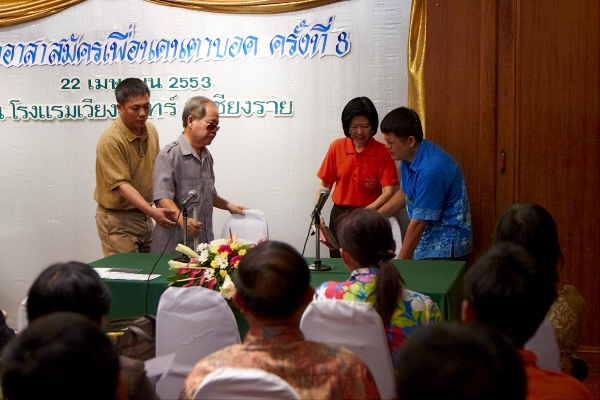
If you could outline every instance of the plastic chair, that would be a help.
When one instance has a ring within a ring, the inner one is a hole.
[[[256,244],[262,239],[268,239],[268,227],[265,215],[262,211],[256,210],[245,210],[245,215],[233,214],[227,218],[223,226],[221,237],[225,238],[230,235],[230,231],[237,234],[242,239],[250,241]]]
[[[369,368],[376,382],[381,398],[386,399],[396,398],[395,378],[384,326],[380,317],[372,306],[366,303],[340,300],[326,300],[311,302],[302,316],[300,327],[307,340],[325,343],[350,349],[360,357]]]
[[[254,399],[269,399],[296,400],[300,397],[287,382],[278,376],[260,369],[251,368],[241,369],[226,367],[222,367],[208,374],[203,380],[194,395],[193,399],[197,400],[208,399],[229,399],[233,400]]]
[[[524,344],[524,349],[534,352],[537,357],[537,365],[541,368],[545,370],[561,372],[560,357],[560,353],[554,329],[551,322],[548,317],[544,317],[542,322],[532,337]]]
[[[184,381],[196,363],[210,354],[227,346],[241,342],[237,325],[233,314],[228,304],[218,292],[201,287],[192,287],[186,288],[170,287],[162,295],[159,302],[156,321],[156,356],[160,357],[172,353],[177,353],[170,370],[164,378],[157,383],[156,388],[158,395],[164,399],[178,398],[184,386]]]
[[[24,331],[24,330],[28,325],[27,302],[28,297],[26,297],[20,304],[17,313],[17,332],[20,333]]]
[[[396,246],[396,254],[398,255],[402,246],[402,238],[401,229],[398,221],[396,217],[394,216],[393,216],[388,218],[389,221],[392,229],[393,238],[395,242]]]

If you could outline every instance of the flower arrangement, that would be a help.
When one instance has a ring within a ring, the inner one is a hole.
[[[251,242],[240,239],[235,233],[224,239],[216,239],[209,243],[200,244],[195,251],[182,244],[178,244],[176,250],[190,257],[188,264],[173,260],[169,261],[170,270],[177,271],[167,279],[171,285],[180,285],[184,287],[199,286],[218,291],[226,299],[231,299],[235,291],[235,287],[231,279],[230,275],[238,266],[241,259],[254,244]]]

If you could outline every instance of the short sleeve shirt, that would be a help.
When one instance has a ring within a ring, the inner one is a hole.
[[[123,122],[119,116],[101,135],[97,145],[96,154],[96,186],[94,194],[94,198],[99,205],[107,209],[124,210],[131,210],[136,208],[121,196],[115,189],[122,184],[129,184],[134,187],[147,202],[151,205],[153,185],[152,173],[157,155],[160,149],[157,130],[150,122],[146,122],[146,126],[142,129],[142,135],[137,137]]]
[[[460,257],[468,255],[472,248],[472,234],[470,205],[467,197],[466,184],[460,167],[453,157],[440,147],[429,141],[423,140],[419,146],[413,162],[401,161],[401,184],[404,194],[407,213],[409,219],[425,220],[429,222],[414,252],[414,259]]]
[[[157,158],[154,170],[154,189],[153,200],[157,201],[164,198],[172,199],[181,210],[181,204],[191,190],[195,190],[199,195],[197,199],[187,202],[188,218],[193,218],[193,208],[197,208],[197,218],[202,224],[202,231],[199,237],[199,243],[208,243],[214,239],[212,219],[213,215],[213,198],[217,193],[215,187],[215,176],[213,168],[213,159],[208,149],[203,147],[200,158],[182,134],[174,141],[161,150]],[[171,235],[171,229],[167,230],[157,225],[154,231],[154,235],[151,252],[162,252],[168,242],[167,251],[174,252],[177,244],[183,242],[183,231],[179,225],[174,228],[175,232]],[[188,246],[193,247],[193,236],[188,235]]]
[[[332,142],[317,174],[320,179],[328,184],[335,184],[332,200],[336,205],[343,206],[366,207],[374,201],[381,195],[383,187],[399,185],[397,170],[395,164],[384,145],[372,137],[360,153],[356,151],[351,138],[343,138],[337,139]]]

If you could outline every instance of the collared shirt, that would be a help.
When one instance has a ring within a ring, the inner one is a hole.
[[[152,173],[157,155],[160,151],[158,134],[154,126],[149,122],[143,127],[141,136],[135,136],[119,117],[101,135],[97,145],[96,154],[96,186],[94,194],[95,201],[101,206],[107,209],[122,210],[137,209],[120,195],[116,188],[122,184],[131,184],[148,203],[152,204],[152,188],[153,184]]]
[[[519,354],[523,362],[527,381],[527,394],[526,398],[529,400],[546,399],[559,399],[563,400],[576,399],[593,399],[592,395],[584,385],[572,376],[557,372],[547,371],[539,368],[536,364],[537,360],[536,356],[533,352],[525,350],[519,350]]]
[[[213,198],[217,193],[214,185],[215,181],[215,176],[213,168],[213,159],[207,147],[202,148],[200,158],[196,153],[182,133],[177,140],[167,145],[160,152],[157,158],[154,170],[154,192],[153,197],[154,201],[167,198],[174,200],[175,204],[183,211],[181,204],[191,190],[195,190],[199,196],[187,203],[188,218],[193,218],[193,209],[197,206],[198,221],[202,222],[201,233],[199,237],[199,243],[208,243],[214,239],[213,228]],[[153,241],[151,247],[151,252],[161,253],[167,245],[167,252],[175,252],[175,248],[178,243],[183,243],[183,229],[178,225],[174,226],[175,232],[171,233],[171,229],[165,229],[156,224]],[[188,234],[188,247],[193,248],[194,237]],[[172,240],[168,241],[170,235]]]
[[[317,174],[320,179],[328,184],[335,184],[332,200],[337,206],[351,206],[364,208],[376,200],[382,193],[382,187],[395,186],[399,184],[398,176],[395,164],[384,145],[371,137],[361,152],[356,151],[351,138],[343,138],[337,139],[332,142]]]
[[[195,391],[207,374],[221,367],[248,368],[258,368],[279,376],[292,386],[301,399],[379,399],[379,393],[369,369],[359,357],[347,349],[304,340],[304,336],[298,328],[278,326],[276,327],[254,328],[249,331],[243,343],[229,346],[208,356],[196,364],[186,380],[182,398],[191,399]]]
[[[444,319],[438,307],[428,296],[403,288],[401,297],[398,301],[396,307],[389,324],[385,325],[388,343],[394,369],[396,375],[400,366],[398,353],[400,346],[406,337],[416,328],[422,325],[427,325]],[[325,282],[318,287],[315,292],[315,300],[340,300],[357,301],[374,305],[375,301],[373,294],[379,269],[375,268],[361,268],[353,270],[349,279],[343,282]]]
[[[413,259],[462,257],[468,255],[472,248],[472,237],[471,216],[465,181],[459,165],[444,149],[429,141],[423,140],[419,146],[413,162],[401,161],[401,183],[405,198],[406,209],[409,219],[423,220],[429,222],[414,252]]]

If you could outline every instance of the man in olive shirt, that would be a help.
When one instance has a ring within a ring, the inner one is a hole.
[[[148,252],[152,238],[153,226],[151,218],[164,228],[172,228],[175,223],[175,210],[152,207],[153,179],[153,168],[160,149],[158,135],[155,127],[147,121],[150,108],[150,95],[148,87],[142,80],[135,78],[127,78],[119,83],[115,91],[119,116],[101,135],[96,150],[96,184],[94,198],[98,204],[96,212],[96,222],[99,236],[105,257],[116,253],[127,252]]]

